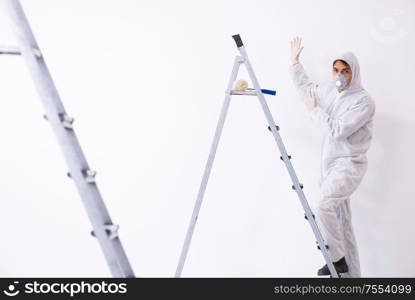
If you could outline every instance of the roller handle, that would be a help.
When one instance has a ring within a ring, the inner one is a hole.
[[[274,96],[276,95],[276,91],[272,90],[265,89],[261,89],[261,91],[263,94],[274,95]]]

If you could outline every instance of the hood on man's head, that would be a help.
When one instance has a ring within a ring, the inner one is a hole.
[[[334,58],[333,62],[337,60],[342,60],[346,62],[350,66],[352,73],[352,79],[349,88],[350,90],[359,89],[363,89],[361,82],[360,69],[359,63],[357,57],[351,52],[349,51],[344,53],[335,59]]]

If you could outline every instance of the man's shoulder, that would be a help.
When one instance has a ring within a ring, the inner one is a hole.
[[[365,90],[363,88],[363,90],[356,92],[350,96],[354,97],[353,98],[351,105],[355,106],[366,107],[368,110],[375,111],[376,105],[373,99],[369,93]]]

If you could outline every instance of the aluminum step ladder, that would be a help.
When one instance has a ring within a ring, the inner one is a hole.
[[[330,271],[331,277],[339,278],[332,261],[328,249],[328,245],[326,245],[316,222],[314,216],[303,192],[303,185],[299,181],[290,160],[291,156],[288,155],[283,142],[279,133],[280,128],[276,125],[272,115],[268,107],[264,94],[268,94],[275,95],[273,91],[261,89],[248,57],[240,35],[234,35],[233,38],[241,55],[235,56],[234,64],[225,94],[225,98],[216,129],[206,165],[189,225],[177,267],[175,277],[180,277],[183,269],[200,210],[207,185],[220,138],[232,95],[240,95],[257,96],[268,123],[268,128],[272,133],[281,154],[280,158],[284,162],[293,183],[292,188],[296,191],[305,212],[305,217],[308,221],[316,238],[318,246],[322,253]],[[244,63],[254,88],[253,90],[242,91],[232,90],[232,86],[237,78],[239,67]]]
[[[107,209],[96,184],[95,179],[96,172],[90,169],[75,133],[73,126],[74,119],[67,114],[48,69],[23,10],[18,0],[1,0],[3,7],[7,13],[10,24],[17,38],[18,43],[17,47],[9,47],[0,49],[0,54],[21,55],[26,64],[46,112],[44,117],[50,124],[57,139],[69,169],[68,175],[74,182],[82,200],[93,228],[92,235],[97,238],[113,277],[135,277],[125,252],[118,236],[118,225],[113,224]]]

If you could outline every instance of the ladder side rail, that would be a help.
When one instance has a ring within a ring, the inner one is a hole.
[[[213,164],[220,139],[223,129],[231,98],[231,92],[233,83],[237,77],[237,76],[241,62],[241,57],[236,55],[231,74],[225,94],[225,98],[215,132],[210,151],[203,175],[190,221],[184,242],[182,248],[178,264],[175,273],[175,277],[180,277],[182,272],[189,248],[200,210],[207,185]]]
[[[46,112],[46,117],[50,124],[57,139],[69,169],[70,176],[73,180],[80,195],[89,218],[92,224],[94,234],[97,238],[113,276],[116,277],[134,277],[134,274],[120,240],[117,235],[111,237],[107,229],[112,223],[110,216],[96,184],[94,180],[90,178],[91,172],[78,140],[72,127],[73,118],[68,117],[46,64],[40,51],[23,10],[18,0],[2,0],[4,5],[7,10],[11,26],[17,37],[18,45]]]
[[[243,45],[241,45],[238,49],[245,61],[245,65],[253,85],[257,93],[258,98],[270,128],[281,154],[290,176],[294,184],[294,188],[304,209],[318,243],[328,267],[333,277],[339,277],[335,269],[329,253],[326,248],[323,237],[312,215],[311,209],[306,199],[302,189],[302,185],[300,184],[294,169],[289,158],[283,142],[281,138],[272,115],[270,111],[265,98],[261,91],[260,86],[250,62],[248,58],[247,53]]]

